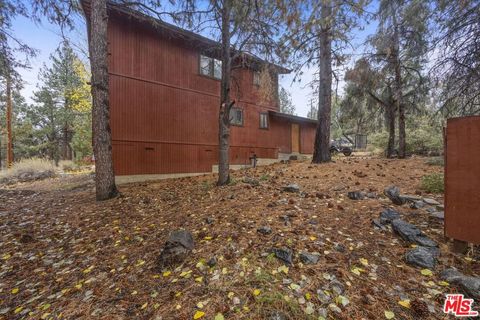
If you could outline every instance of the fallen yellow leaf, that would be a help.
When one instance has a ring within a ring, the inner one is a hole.
[[[253,289],[253,295],[256,296],[260,295],[261,291],[259,289],[255,289],[254,291]]]
[[[396,316],[395,315],[393,312],[389,311],[385,311],[384,314],[386,319],[392,319]]]
[[[433,275],[431,270],[427,269],[422,269],[421,272],[422,275],[427,276],[431,276]]]
[[[19,291],[19,289],[17,288],[15,288],[11,290],[12,295],[13,294],[17,294]]]
[[[410,309],[410,300],[406,299],[407,300],[401,300],[397,303],[400,305],[406,308]]]
[[[203,311],[196,311],[194,315],[193,319],[198,319],[202,318],[205,314]]]

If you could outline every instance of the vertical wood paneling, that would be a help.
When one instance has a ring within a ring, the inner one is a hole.
[[[219,90],[221,82],[199,75],[198,62],[199,53],[189,45],[177,39],[173,39],[133,20],[113,14],[109,18],[109,54],[111,121],[115,171],[118,175],[188,172],[211,172],[212,165],[217,163]],[[233,93],[236,105],[244,110],[244,127],[231,127],[231,163],[236,164],[248,163],[248,158],[254,153],[263,158],[276,158],[279,152],[291,152],[290,122],[270,119],[269,130],[259,129],[259,114],[268,110],[279,110],[275,101],[262,101],[258,88],[253,85],[252,71],[248,69],[238,69],[233,73],[240,86],[240,90]]]

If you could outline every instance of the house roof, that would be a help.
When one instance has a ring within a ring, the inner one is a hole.
[[[316,124],[318,121],[314,119],[288,114],[283,113],[274,111],[268,111],[268,113],[274,117],[282,118],[285,119],[290,120],[294,122],[302,122]]]
[[[201,50],[220,56],[221,43],[201,35],[179,27],[130,8],[124,5],[117,4],[109,0],[107,4],[109,12],[114,12],[148,25],[152,27],[161,33],[168,34],[170,37],[188,41],[195,47]],[[269,64],[273,66],[276,71],[280,74],[286,74],[292,72],[289,69],[269,62],[258,57],[250,53],[243,53],[243,57],[245,57],[248,62],[248,66],[255,69],[259,69],[261,65]],[[88,15],[90,10],[90,0],[82,0],[82,4]]]

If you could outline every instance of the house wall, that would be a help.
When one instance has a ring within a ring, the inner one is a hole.
[[[217,164],[218,152],[218,116],[220,81],[199,75],[199,51],[181,41],[170,38],[134,20],[119,16],[114,13],[109,17],[109,64],[110,86],[111,123],[115,174],[122,175],[191,172],[210,172],[213,164]],[[262,158],[277,158],[279,152],[288,153],[291,149],[290,127],[287,121],[270,119],[268,130],[259,128],[260,113],[270,110],[279,111],[275,100],[262,102],[259,88],[253,84],[253,72],[248,69],[236,69],[233,87],[233,98],[237,101],[235,105],[244,110],[244,127],[231,126],[231,143],[230,156],[232,164],[245,164],[253,153]],[[308,138],[305,134],[304,150],[308,151]]]

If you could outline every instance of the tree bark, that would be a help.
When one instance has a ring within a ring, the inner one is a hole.
[[[231,72],[231,54],[230,41],[231,35],[230,30],[231,0],[225,0],[221,11],[222,17],[222,24],[221,28],[222,38],[222,46],[221,50],[222,54],[222,66],[221,89],[220,97],[219,120],[219,172],[217,184],[219,186],[226,185],[230,182],[229,167],[229,149],[230,127],[230,111],[233,104],[230,98]]]
[[[117,196],[118,192],[115,183],[115,178],[113,166],[111,134],[110,121],[109,98],[108,52],[107,37],[107,27],[108,23],[107,8],[107,0],[93,0],[91,3],[90,30],[89,48],[90,52],[92,83],[91,87],[93,100],[92,113],[93,144],[95,160],[96,175],[95,179],[96,187],[96,196],[97,200],[106,200]]]
[[[326,24],[322,28],[320,35],[320,58],[319,65],[320,69],[319,90],[318,121],[316,130],[312,163],[321,163],[331,161],[330,150],[331,105],[332,101],[331,96],[332,77],[331,54],[331,26],[334,24],[331,22],[332,16],[331,1],[322,1],[321,12],[322,23]]]
[[[6,96],[7,102],[6,111],[7,143],[7,168],[10,168],[12,165],[14,160],[13,145],[12,121],[12,97],[11,88],[12,86],[11,81],[10,74],[7,74],[6,81]],[[6,71],[9,73],[9,70]]]
[[[385,110],[386,119],[389,135],[388,139],[388,143],[386,153],[387,158],[391,158],[394,157],[395,153],[395,121],[396,119],[395,114],[396,114],[394,105],[389,105]]]
[[[401,64],[400,59],[400,50],[399,33],[398,26],[396,18],[396,13],[394,13],[392,19],[394,30],[393,44],[394,46],[393,51],[395,82],[395,96],[396,108],[398,111],[399,142],[399,150],[398,154],[399,158],[405,158],[406,154],[406,141],[405,118],[405,110],[402,98],[403,97],[402,90]]]

